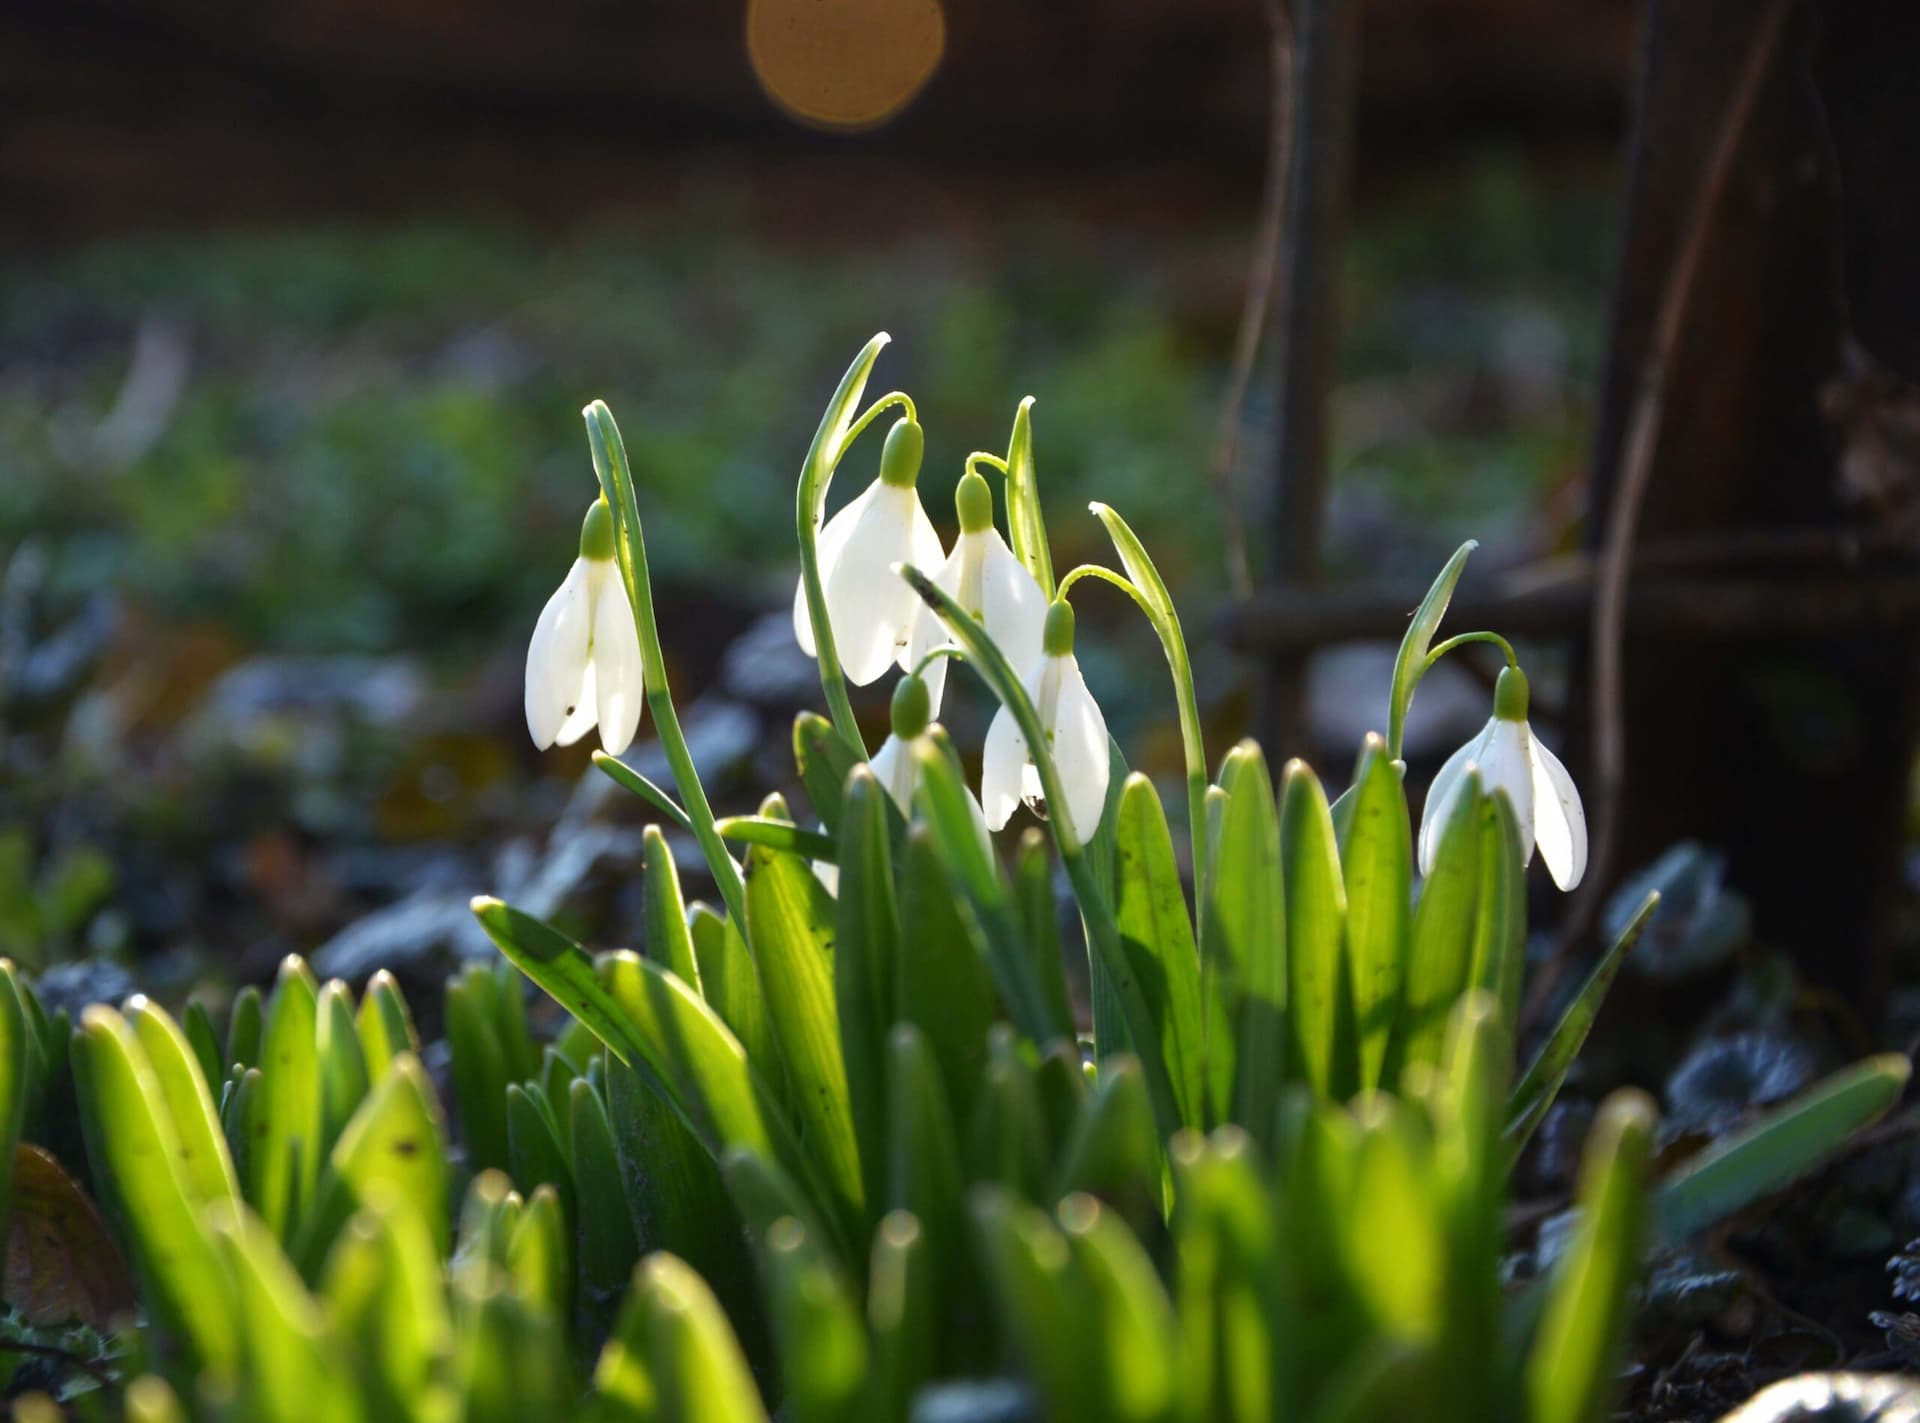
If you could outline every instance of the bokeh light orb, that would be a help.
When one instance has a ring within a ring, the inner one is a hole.
[[[892,118],[920,91],[938,67],[946,41],[946,22],[939,0],[749,0],[745,38],[754,72],[767,95],[791,116],[812,126],[845,131],[871,128]]]

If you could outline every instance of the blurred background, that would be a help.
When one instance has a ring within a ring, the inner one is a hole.
[[[0,952],[103,982],[258,978],[289,950],[341,974],[484,949],[464,910],[474,890],[497,889],[606,942],[626,933],[639,813],[572,754],[536,754],[519,710],[526,636],[569,560],[592,481],[578,410],[605,397],[635,456],[676,692],[720,808],[740,812],[792,775],[786,727],[819,690],[790,636],[792,485],[826,395],[868,334],[893,332],[872,388],[913,392],[929,436],[923,498],[946,533],[963,456],[1004,447],[1017,401],[1033,394],[1038,466],[1059,565],[1111,556],[1083,502],[1109,501],[1141,532],[1185,608],[1216,755],[1251,731],[1342,783],[1361,735],[1383,725],[1389,666],[1408,608],[1462,538],[1481,541],[1453,629],[1492,624],[1524,636],[1540,725],[1598,799],[1589,662],[1595,564],[1662,301],[1748,60],[1763,78],[1713,202],[1706,257],[1637,529],[1655,569],[1746,571],[1737,588],[1660,584],[1625,620],[1629,788],[1605,880],[1567,921],[1577,937],[1603,924],[1604,891],[1686,839],[1686,873],[1760,897],[1763,934],[1849,991],[1884,983],[1907,930],[1908,584],[1795,653],[1769,643],[1780,599],[1718,615],[1720,601],[1780,587],[1780,545],[1898,527],[1904,496],[1902,291],[1882,289],[1877,344],[1842,329],[1830,275],[1836,245],[1882,276],[1901,229],[1832,217],[1875,171],[1855,135],[1889,146],[1913,106],[1875,106],[1873,51],[1845,6],[1346,0],[755,0],[743,5],[297,0],[278,5],[22,0],[0,18]],[[1178,738],[1150,630],[1090,584],[1081,640],[1089,677],[1137,767],[1177,778]],[[1454,659],[1424,685],[1407,743],[1415,783],[1487,716],[1490,663]],[[977,686],[948,704],[957,739],[977,747],[990,707]],[[878,444],[851,453],[835,504],[870,479]],[[860,703],[880,735],[884,688]]]

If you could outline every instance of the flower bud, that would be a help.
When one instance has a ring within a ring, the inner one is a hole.
[[[1526,722],[1529,709],[1529,688],[1526,676],[1516,667],[1509,666],[1500,672],[1496,684],[1494,700],[1494,717],[1499,720],[1514,722]]]
[[[914,488],[920,470],[924,449],[923,428],[914,420],[902,417],[891,429],[886,439],[881,458],[880,479],[889,486],[906,489]]]
[[[613,521],[610,508],[602,497],[591,504],[584,519],[579,544],[579,553],[582,558],[602,562],[615,558],[615,542]]]
[[[1047,656],[1056,657],[1068,656],[1073,652],[1075,621],[1071,606],[1063,599],[1057,599],[1048,607],[1043,634],[1043,651]]]
[[[976,471],[969,470],[963,475],[956,489],[955,504],[960,529],[963,534],[981,532],[991,527],[993,522],[993,504],[991,490],[986,480]]]
[[[929,686],[921,676],[910,673],[900,679],[893,693],[891,709],[891,729],[893,735],[903,741],[912,740],[925,732],[931,718],[931,698]]]

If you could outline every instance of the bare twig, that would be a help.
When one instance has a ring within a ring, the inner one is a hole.
[[[1229,583],[1236,595],[1245,596],[1253,587],[1244,520],[1240,515],[1233,481],[1245,402],[1272,304],[1272,293],[1282,239],[1286,189],[1293,124],[1292,21],[1283,0],[1262,0],[1269,30],[1270,97],[1267,163],[1258,222],[1227,388],[1219,415],[1211,473],[1222,522]]]
[[[1629,421],[1619,476],[1613,489],[1599,564],[1591,630],[1594,686],[1596,826],[1586,879],[1587,889],[1574,921],[1590,923],[1604,894],[1617,835],[1625,756],[1623,722],[1623,637],[1632,549],[1661,425],[1670,372],[1697,277],[1741,141],[1784,24],[1787,0],[1773,0],[1755,35],[1717,133],[1682,232],[1680,245],[1662,295]]]

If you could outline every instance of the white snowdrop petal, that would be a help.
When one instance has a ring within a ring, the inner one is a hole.
[[[525,710],[530,733],[537,747],[546,750],[558,740],[571,715],[582,703],[582,684],[587,672],[591,627],[589,569],[586,559],[576,559],[565,579],[543,607],[529,645],[525,674]]]
[[[1526,722],[1496,720],[1480,759],[1483,791],[1489,794],[1501,790],[1507,794],[1516,820],[1524,861],[1530,863],[1534,850],[1534,830],[1535,814],[1530,732]]]
[[[871,772],[904,816],[911,818],[913,795],[917,779],[917,764],[909,748],[896,736],[890,734],[869,761]]]
[[[624,752],[636,736],[644,705],[644,676],[635,620],[623,582],[616,576],[606,576],[596,599],[592,659],[596,682],[596,698],[601,743],[606,753],[616,756]]]
[[[1581,882],[1587,865],[1588,839],[1584,810],[1579,793],[1564,765],[1536,736],[1531,741],[1536,836],[1539,851],[1557,887],[1569,892]]]
[[[985,628],[1015,668],[1028,666],[1041,655],[1048,602],[1032,574],[1018,561],[996,529],[988,529],[975,536],[982,541],[981,590]]]
[[[943,570],[949,559],[937,532],[921,504],[917,490],[904,491],[911,503],[911,533],[908,553],[901,560],[932,576]],[[911,633],[919,624],[922,614],[929,611],[912,588],[895,574],[895,579],[906,594],[902,602],[906,635],[898,647],[898,661],[901,669],[910,671],[915,660],[911,652]],[[932,705],[936,714],[940,705],[937,692]]]
[[[1029,769],[1026,744],[1011,713],[1002,705],[992,720],[984,742],[980,801],[986,824],[996,830],[1004,827],[1023,798],[1024,775]]]
[[[1483,729],[1454,752],[1435,775],[1428,789],[1418,836],[1418,856],[1420,872],[1423,876],[1431,873],[1441,831],[1453,792],[1470,765],[1476,765],[1494,725],[1491,720]]]
[[[597,670],[590,660],[586,667],[576,702],[555,736],[555,744],[564,747],[573,745],[594,728],[598,719]]]
[[[910,557],[913,532],[912,517],[918,503],[912,492],[882,485],[859,517],[826,581],[826,600],[845,676],[857,686],[875,682],[902,654],[918,599],[891,566]]]
[[[816,537],[816,553],[823,589],[839,559],[848,537],[881,484],[877,480],[823,525]],[[797,642],[808,656],[818,656],[805,596],[805,581],[803,576],[797,580],[794,611],[794,623]]]
[[[1055,659],[1060,665],[1054,720],[1051,727],[1053,756],[1067,802],[1066,810],[1074,831],[1083,842],[1091,838],[1100,824],[1110,775],[1110,754],[1105,721],[1072,655]]]

